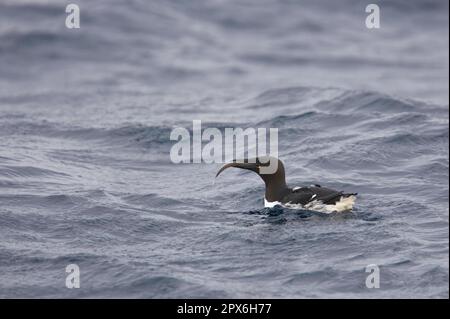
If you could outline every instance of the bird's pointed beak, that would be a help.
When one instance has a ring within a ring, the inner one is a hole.
[[[258,171],[259,167],[258,167],[257,163],[245,163],[244,161],[240,161],[236,160],[231,163],[226,164],[220,168],[216,175],[216,178],[226,169],[230,167],[234,167],[244,169],[253,171],[258,173]]]

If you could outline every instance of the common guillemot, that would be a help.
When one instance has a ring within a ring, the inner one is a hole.
[[[309,187],[299,187],[289,188],[286,183],[285,176],[285,170],[282,161],[274,157],[264,157],[242,160],[236,160],[221,167],[216,176],[216,177],[227,168],[234,167],[252,171],[258,174],[263,180],[265,184],[265,207],[272,207],[279,205],[289,208],[298,209],[307,209],[320,211],[328,213],[335,212],[348,211],[352,209],[357,193],[346,193],[323,187],[317,184]],[[265,174],[261,173],[261,168],[267,166],[274,161],[277,161],[277,168],[275,172],[271,174]]]

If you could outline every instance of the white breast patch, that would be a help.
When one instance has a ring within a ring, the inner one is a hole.
[[[310,202],[305,205],[287,203],[283,204],[277,201],[271,202],[267,201],[264,197],[264,207],[271,208],[277,205],[291,209],[304,209],[309,210],[316,211],[328,214],[335,212],[351,211],[356,200],[356,196],[352,195],[347,197],[343,197],[341,196],[340,200],[333,205],[324,204],[320,201],[314,200]],[[312,196],[315,197],[315,195]]]

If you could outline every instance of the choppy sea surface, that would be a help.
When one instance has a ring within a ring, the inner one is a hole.
[[[366,29],[364,1],[77,1],[81,11],[81,29],[66,29],[65,1],[0,1],[0,297],[63,298],[413,298],[449,298],[449,232],[448,1],[380,1],[381,29]],[[176,125],[191,129],[192,120],[202,120],[204,127],[275,127],[279,129],[279,155],[285,164],[289,186],[316,184],[359,193],[354,212],[327,215],[304,211],[263,208],[263,183],[255,174],[230,169],[213,183],[219,164],[173,164],[170,159],[170,132]],[[80,289],[66,289],[67,264],[78,264],[81,274]],[[374,263],[380,268],[380,289],[367,289],[365,267]]]

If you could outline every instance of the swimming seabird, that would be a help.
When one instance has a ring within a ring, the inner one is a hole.
[[[323,212],[346,211],[351,210],[357,193],[346,193],[323,187],[317,184],[307,187],[299,187],[289,188],[286,183],[285,176],[285,170],[282,161],[274,157],[263,156],[258,158],[242,160],[236,160],[221,167],[216,176],[216,177],[227,168],[234,167],[252,171],[258,174],[263,180],[265,184],[265,207],[272,207],[279,205],[290,208],[318,210]],[[265,174],[261,172],[261,168],[268,167],[269,163],[278,163],[277,168],[275,172],[271,174]]]

